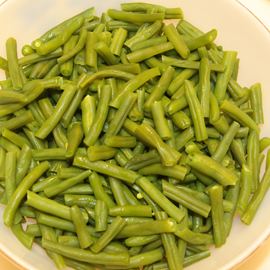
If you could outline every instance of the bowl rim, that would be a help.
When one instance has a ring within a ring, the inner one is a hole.
[[[257,241],[256,245],[253,246],[246,250],[245,255],[241,255],[237,258],[234,261],[233,265],[229,265],[227,269],[225,270],[231,270],[236,269],[246,262],[251,257],[261,249],[268,240],[270,237],[270,227],[268,227],[265,232],[261,235],[260,240]],[[20,269],[25,270],[32,270],[24,265],[24,263],[17,259],[15,259],[6,252],[4,248],[0,245],[0,254],[12,264]],[[266,31],[270,34],[270,29],[246,6],[238,0],[232,0],[238,4],[247,11],[259,22],[261,26],[263,26]],[[0,5],[0,10],[1,12],[1,8],[8,2],[10,2],[13,0],[4,0]]]

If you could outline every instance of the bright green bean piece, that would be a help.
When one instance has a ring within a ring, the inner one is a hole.
[[[11,225],[11,229],[14,234],[19,240],[27,249],[31,250],[34,239],[34,236],[31,236],[24,231],[21,223],[17,223],[19,224],[13,224]]]
[[[94,253],[98,253],[99,252],[112,241],[117,234],[126,226],[126,221],[122,218],[119,216],[116,217],[116,218],[111,224],[101,237],[97,240],[97,242],[93,244],[90,248]]]
[[[10,74],[13,87],[13,89],[17,91],[22,89],[22,82],[20,74],[18,61],[17,50],[17,42],[14,38],[10,37],[6,42],[6,50],[8,65],[8,69]]]
[[[36,41],[36,45],[35,43],[37,53],[41,55],[46,55],[57,49],[57,48],[61,46],[66,42],[67,42],[70,37],[73,33],[74,32],[81,27],[85,20],[83,16],[80,16],[77,18],[68,25],[65,29],[62,34],[51,40],[43,43],[42,41],[39,45]]]
[[[258,135],[260,133],[260,129],[258,125],[254,122],[252,118],[248,116],[248,115],[235,105],[230,102],[226,100],[224,100],[220,106],[220,110],[227,114],[241,125],[243,126],[247,126],[251,129],[257,130],[256,131]]]
[[[90,169],[99,173],[105,174],[106,175],[111,176],[131,184],[134,183],[137,177],[137,173],[130,170],[127,170],[116,165],[111,164],[107,162],[100,161],[90,162],[87,157],[76,155],[73,162],[73,165],[82,168],[86,169]]]
[[[256,124],[263,124],[264,122],[264,117],[262,105],[262,92],[261,85],[262,84],[258,83],[253,85],[250,87],[250,96],[251,108],[253,108],[253,110],[252,117]]]
[[[164,210],[173,218],[178,222],[180,222],[184,216],[184,213],[173,204],[156,188],[146,177],[143,177],[137,180],[138,184],[147,194],[150,198]]]
[[[10,199],[4,212],[3,218],[6,225],[6,226],[10,227],[13,222],[17,209],[22,200],[25,196],[27,192],[27,191],[34,183],[44,172],[48,170],[49,166],[49,164],[46,160],[34,168],[32,172],[31,172],[26,176],[25,177],[19,185],[18,187],[12,195]]]
[[[87,229],[85,222],[85,221],[80,210],[78,206],[75,205],[70,208],[70,212],[72,220],[74,224],[79,241],[80,245],[82,249],[89,247],[93,242],[93,240],[90,234]]]
[[[127,59],[132,63],[137,63],[145,60],[150,57],[166,52],[170,50],[174,49],[174,48],[171,42],[167,42],[165,43],[160,44],[147,48],[146,48],[132,52],[132,53],[127,54]]]
[[[152,210],[150,206],[148,205],[125,205],[123,206],[117,206],[109,208],[109,215],[112,216],[124,216],[122,217],[129,216],[148,217],[152,217]]]
[[[123,11],[119,11],[114,9],[108,9],[107,13],[109,17],[110,17],[115,20],[121,20],[129,22],[135,22],[139,23],[148,22],[153,22],[159,20],[163,20],[165,16],[165,14],[163,13],[145,14],[132,13]]]
[[[85,250],[67,246],[56,243],[53,242],[46,239],[43,239],[42,244],[43,247],[47,249],[52,250],[64,256],[84,262],[87,262],[92,264],[113,265],[120,265],[127,266],[129,263],[129,254],[125,253],[121,253],[117,254],[113,253],[112,254],[105,252],[100,252],[97,254],[94,253],[89,250]]]
[[[95,212],[95,231],[98,232],[106,231],[107,227],[108,219],[108,208],[106,202],[99,200],[97,200],[95,207],[94,214]]]
[[[67,133],[68,142],[67,145],[66,157],[69,158],[73,157],[82,141],[84,136],[82,124],[80,123],[73,123],[71,127],[69,129]]]
[[[65,112],[77,90],[77,88],[75,84],[69,83],[64,86],[63,87],[64,91],[53,112],[51,115],[41,127],[36,134],[36,138],[37,137],[41,139],[45,139],[57,124],[61,119],[61,118]]]
[[[224,54],[222,61],[222,64],[226,65],[227,67],[224,73],[218,73],[217,78],[217,82],[214,93],[217,99],[219,104],[221,104],[225,97],[226,90],[232,73],[236,57],[237,57],[237,52],[231,51],[225,51]]]
[[[103,87],[101,91],[101,95],[94,120],[89,131],[85,137],[83,141],[86,145],[90,146],[94,145],[99,136],[101,132],[107,116],[109,109],[109,104],[111,97],[111,86],[107,85]]]
[[[162,180],[162,182],[163,194],[171,199],[175,200],[182,205],[196,213],[197,213],[205,217],[208,217],[211,207],[207,204],[202,201],[191,195],[191,196],[184,191],[181,190],[164,180]]]
[[[191,167],[208,176],[212,177],[218,182],[222,185],[226,186],[229,185],[235,185],[236,182],[238,178],[236,174],[232,171],[226,168],[220,164],[209,157],[205,155],[200,154],[200,153],[193,152],[188,155],[187,164],[191,166]]]
[[[194,90],[194,88],[190,82],[191,81],[186,80],[185,83],[185,92],[186,96],[190,109],[192,120],[193,120],[195,135],[197,141],[202,141],[207,139],[208,137],[205,124],[203,110],[198,99]]]
[[[47,197],[51,197],[56,195],[73,186],[79,183],[91,175],[91,171],[89,170],[82,173],[75,177],[67,179],[66,180],[52,186],[45,188],[45,190],[44,191]]]
[[[226,238],[223,219],[224,215],[222,203],[223,195],[223,190],[222,186],[218,185],[220,186],[214,186],[209,189],[209,193],[212,210],[213,233],[213,234],[215,246],[217,248],[219,248],[226,243]]]

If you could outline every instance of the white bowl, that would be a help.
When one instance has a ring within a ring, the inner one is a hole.
[[[270,136],[270,107],[267,102],[270,98],[270,82],[269,78],[270,64],[270,34],[263,25],[246,9],[238,2],[234,0],[191,0],[187,1],[183,0],[173,1],[149,0],[145,2],[174,7],[180,6],[183,10],[186,19],[205,32],[214,28],[218,30],[218,36],[215,43],[223,46],[224,50],[236,50],[240,59],[239,83],[243,86],[249,87],[258,82],[262,84],[263,93],[265,124],[261,126],[261,137]],[[132,2],[128,0],[105,0],[101,1],[81,0],[48,0],[44,1],[28,0],[21,1],[15,0],[8,0],[0,7],[0,30],[1,36],[0,55],[5,57],[5,40],[12,35],[18,41],[18,51],[24,45],[37,38],[47,30],[64,20],[78,13],[87,8],[94,6],[98,15],[110,8],[120,9],[120,2]],[[212,256],[185,269],[189,270],[221,270],[234,269],[260,247],[270,234],[270,216],[268,211],[270,203],[270,195],[268,192],[253,222],[250,226],[243,225],[236,213],[232,230],[226,244],[220,249],[211,248]],[[38,270],[57,269],[41,248],[34,244],[31,252],[21,245],[9,228],[5,227],[2,221],[4,206],[0,205],[0,251],[11,261],[20,268],[30,270]],[[5,79],[3,71],[0,73],[0,80]]]

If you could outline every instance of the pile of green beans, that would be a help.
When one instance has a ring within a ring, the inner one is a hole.
[[[248,88],[240,86],[237,80],[239,61],[236,51],[227,51],[215,43],[218,31],[214,29],[204,33],[184,19],[181,8],[166,8],[162,6],[144,3],[126,3],[121,5],[122,10],[110,9],[99,17],[95,16],[93,7],[84,11],[49,30],[39,38],[22,48],[22,57],[18,56],[16,39],[10,37],[6,42],[6,58],[0,57],[0,68],[5,71],[6,79],[0,82],[0,203],[5,206],[3,221],[28,250],[35,243],[45,250],[58,269],[69,266],[75,269],[163,269],[178,270],[210,256],[209,246],[222,247],[230,233],[236,211],[241,215],[241,221],[247,225],[251,223],[270,185],[270,151],[267,152],[265,172],[260,180],[260,170],[265,157],[264,151],[270,144],[270,137],[260,138],[260,124],[264,124],[261,83],[256,82]],[[29,220],[33,219],[23,230],[22,224]],[[167,23],[166,19],[173,19],[174,23]]]

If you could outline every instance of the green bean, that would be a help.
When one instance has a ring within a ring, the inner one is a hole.
[[[0,93],[0,99],[1,97],[0,103],[1,105],[11,103],[21,102],[25,102],[27,101],[27,97],[23,94],[15,91],[7,90],[1,90]]]
[[[156,203],[172,217],[177,221],[179,222],[184,216],[183,212],[176,207],[149,181],[146,177],[143,177],[137,180],[137,181],[139,185],[149,196],[152,200]]]
[[[227,65],[227,67],[224,73],[218,73],[217,78],[217,82],[214,93],[219,103],[220,104],[221,104],[225,97],[225,95],[226,89],[228,84],[233,70],[234,64],[237,54],[237,52],[231,51],[225,51],[224,54],[222,61],[222,64]]]
[[[129,261],[129,255],[126,253],[112,254],[105,252],[100,252],[97,254],[94,253],[89,250],[85,250],[67,246],[56,243],[53,242],[46,239],[43,239],[42,244],[43,247],[47,249],[52,250],[64,256],[81,261],[95,264],[112,265],[121,265],[125,266],[128,265]]]
[[[123,29],[124,28],[119,28],[119,29],[115,31],[112,41],[109,48],[110,48],[110,51],[115,55],[119,56],[121,55],[121,51],[124,43],[127,37],[127,30]]]
[[[262,84],[258,83],[253,85],[250,87],[250,96],[251,108],[253,108],[253,110],[252,117],[256,124],[263,124],[264,122],[264,117],[262,107],[262,92],[261,85]]]
[[[160,162],[160,158],[157,151],[156,150],[152,150],[148,152],[148,153],[136,155],[125,164],[125,168],[131,170],[139,170],[139,169],[152,164],[158,163]]]
[[[242,183],[238,201],[236,209],[242,216],[245,211],[249,202],[250,194],[251,194],[252,180],[253,176],[252,172],[248,166],[244,165],[243,166],[241,170],[241,183]]]
[[[131,48],[138,43],[143,41],[146,40],[151,39],[154,35],[160,31],[162,25],[161,21],[157,21],[152,24],[148,26],[148,27],[141,31],[136,33],[136,35],[124,43],[127,47]]]
[[[232,171],[226,168],[220,164],[209,157],[205,155],[200,154],[200,153],[193,152],[188,155],[187,164],[189,165],[193,168],[206,175],[212,177],[218,182],[222,185],[226,186],[229,185],[235,185],[235,184],[237,180],[238,179],[236,174]]]
[[[40,40],[44,42],[45,42],[54,38],[55,38],[57,30],[64,30],[68,25],[79,17],[83,16],[84,18],[84,22],[87,23],[85,26],[89,24],[88,22],[92,20],[93,20],[94,16],[94,7],[87,9],[80,13],[62,22],[46,32],[36,41]],[[90,24],[92,23],[91,21]],[[76,34],[78,34],[77,32]],[[32,42],[34,43],[36,42]],[[33,45],[35,44],[31,44]]]
[[[60,66],[67,61],[73,57],[82,50],[85,44],[87,35],[87,30],[83,28],[81,28],[78,42],[70,51],[64,54],[64,55],[57,59],[58,63]]]
[[[259,151],[260,153],[264,151],[270,144],[270,138],[268,137],[264,137],[260,139],[259,143],[260,151]]]
[[[253,194],[256,190],[259,184],[259,180],[260,176],[259,177],[260,172],[259,163],[259,139],[258,135],[255,130],[251,130],[249,136],[248,135],[247,150],[247,165],[250,169],[252,172],[253,177],[252,178],[252,187],[251,191]]]
[[[260,131],[260,129],[256,123],[254,122],[252,118],[251,118],[239,108],[237,106],[226,100],[224,100],[220,106],[220,110],[222,111],[240,123],[240,125],[247,126],[251,129],[257,130],[256,131],[258,135]]]
[[[31,250],[34,239],[34,236],[31,236],[29,235],[23,230],[21,222],[17,224],[12,224],[11,227],[12,231],[14,234],[19,240],[27,249]]]
[[[94,196],[88,195],[70,194],[66,193],[68,194],[64,194],[64,200],[66,205],[72,207],[70,206],[76,205],[83,208],[84,207],[94,208],[96,203],[96,200]]]
[[[13,87],[13,89],[17,91],[22,89],[22,83],[19,68],[17,52],[17,42],[15,39],[11,37],[12,38],[7,39],[6,44],[6,51],[8,64],[8,68],[10,75]]]
[[[106,231],[107,227],[108,217],[108,208],[106,202],[99,200],[97,200],[95,207],[95,211],[94,209],[95,215],[95,231],[98,232]]]
[[[110,17],[115,20],[121,20],[129,22],[137,22],[141,23],[146,22],[153,22],[159,20],[163,20],[165,16],[166,15],[162,13],[146,14],[139,14],[122,11],[120,11],[113,9],[108,9],[107,13],[109,17]]]
[[[223,219],[224,214],[222,204],[223,193],[223,189],[222,186],[214,186],[209,189],[210,200],[211,202],[212,212],[213,232],[214,241],[215,245],[216,248],[220,248],[226,242],[226,238],[224,226]]]
[[[174,48],[171,42],[168,42],[156,45],[146,48],[135,51],[128,54],[127,55],[127,59],[132,63],[140,62],[147,59],[148,58],[165,52],[173,49]]]
[[[67,135],[68,141],[67,146],[67,150],[66,157],[69,158],[73,157],[82,141],[84,136],[83,132],[83,128],[81,123],[73,123],[69,130],[68,129]]]
[[[77,205],[75,205],[70,208],[70,212],[72,220],[74,224],[81,248],[83,249],[88,247],[93,244],[93,240],[89,232],[88,232],[86,224],[81,212]]]
[[[152,217],[152,210],[150,206],[148,205],[124,205],[122,206],[117,206],[109,208],[109,215],[112,216],[129,216],[148,217]]]
[[[89,170],[82,173],[75,177],[67,179],[66,180],[52,186],[45,188],[44,191],[47,197],[51,197],[56,195],[73,186],[79,183],[91,175],[91,170],[90,172]]]
[[[139,169],[138,173],[142,175],[160,174],[161,175],[171,177],[179,180],[183,180],[186,174],[187,170],[186,168],[182,166],[176,165],[173,167],[162,167],[162,165],[160,164],[152,164],[154,165],[149,165],[141,169]]]
[[[156,130],[159,135],[162,138],[160,139],[166,140],[171,139],[171,133],[169,129],[169,127],[165,118],[165,115],[164,110],[162,105],[162,101],[155,101],[151,106],[151,110],[155,125]]]
[[[109,103],[111,96],[111,87],[107,85],[103,87],[101,91],[101,95],[94,120],[89,131],[85,137],[83,141],[85,144],[89,146],[94,145],[101,132],[107,116],[109,108]]]
[[[108,208],[117,206],[116,205],[115,202],[112,200],[104,190],[101,184],[101,182],[99,176],[96,172],[94,172],[90,175],[89,180],[90,184],[93,189],[95,196],[98,199],[96,200],[101,200],[107,203]]]
[[[45,55],[49,53],[50,53],[58,48],[66,42],[67,42],[70,37],[72,34],[74,32],[81,27],[85,20],[83,16],[80,16],[70,23],[60,35],[49,41],[39,44],[36,41],[36,45],[35,43],[37,53],[41,55]]]
[[[78,42],[79,37],[77,36],[71,36],[69,40],[64,44],[63,52],[63,56],[57,59],[57,63],[61,73],[64,76],[69,76],[72,74],[73,68],[73,64],[74,60],[73,57],[68,57],[66,56],[70,56],[70,51],[74,50],[74,48]],[[62,61],[66,59],[68,60],[64,61]]]
[[[174,234],[168,233],[165,233],[161,234],[161,237],[163,245],[164,246],[167,259],[170,269],[182,269],[181,259],[177,247]],[[157,212],[156,215],[157,220],[163,220],[167,218],[167,216],[166,212]]]
[[[66,136],[62,128],[60,123],[58,123],[54,129],[52,131],[53,135],[58,147],[63,148],[65,148],[65,145],[67,142],[68,141]],[[41,108],[42,111],[47,119],[52,115],[53,111],[53,107],[49,99],[45,98],[46,99],[39,100],[39,104]],[[32,137],[28,131],[29,136],[31,136],[33,142],[35,142],[36,147],[41,143],[41,139],[40,141],[37,137]]]
[[[44,189],[52,185],[58,184],[59,183],[63,181],[56,175],[53,175],[48,177],[47,178],[40,182],[36,183],[33,185],[31,190],[34,192],[37,192],[44,191]]]
[[[127,93],[125,97],[123,99],[121,104],[116,112],[114,117],[110,123],[109,127],[106,133],[103,138],[105,142],[105,140],[110,136],[113,135],[117,135],[120,130],[122,127],[132,107],[135,103],[137,99],[137,95],[133,93]]]
[[[215,151],[211,156],[212,159],[216,161],[221,163],[226,153],[229,149],[231,143],[237,131],[240,126],[237,122],[234,121],[230,127],[224,135],[218,146]]]
[[[190,51],[192,51],[200,47],[208,44],[214,41],[217,36],[217,31],[218,30],[214,29],[208,32],[193,39],[188,40],[186,43],[186,44]]]
[[[0,135],[5,127],[7,129],[10,130],[15,130],[35,120],[34,119],[32,112],[28,110],[24,113],[13,118],[10,118],[12,119],[6,121],[0,122]]]
[[[111,21],[107,21],[106,23],[106,27],[108,31],[109,31],[118,30],[116,29],[122,28],[128,31],[138,31],[139,27],[138,25],[131,23],[123,21],[113,20]]]
[[[130,260],[129,266],[125,267],[118,266],[120,267],[118,268],[117,268],[113,266],[109,266],[108,269],[133,269],[142,265],[147,265],[151,264],[160,260],[163,256],[161,249],[159,249],[159,248],[148,252],[146,252],[143,254],[139,254],[131,257]]]
[[[122,168],[119,166],[111,164],[107,162],[100,161],[90,162],[86,157],[78,155],[76,155],[74,159],[73,165],[81,168],[94,170],[95,171],[106,175],[111,176],[124,181],[128,183],[134,183],[137,177],[137,175],[135,172]]]
[[[66,160],[66,149],[62,148],[50,148],[50,149],[32,150],[32,158],[37,161],[54,160]]]
[[[228,84],[228,90],[230,94],[234,100],[237,100],[242,97],[246,94],[246,92],[235,80],[231,78]]]
[[[162,58],[162,63],[173,66],[183,68],[195,69],[199,69],[200,67],[200,62],[196,61],[186,60],[182,60],[169,57],[163,55]],[[211,63],[210,62],[209,68],[210,70],[218,72],[224,72],[226,68],[226,66],[221,64]]]
[[[3,128],[2,131],[2,136],[7,139],[14,143],[15,144],[19,147],[22,148],[24,144],[26,144],[31,148],[33,148],[32,144],[25,138],[22,136],[5,128]]]
[[[62,56],[63,52],[62,47],[61,49],[60,47],[48,54],[43,56],[38,54],[39,53],[34,53],[23,57],[18,59],[18,61],[19,65],[24,66],[30,65],[38,62],[41,61],[47,60],[55,58]]]
[[[23,130],[26,136],[29,140],[31,144],[31,148],[33,148],[39,150],[45,149],[47,148],[44,142],[45,141],[40,139],[36,137],[35,138],[35,133],[31,131],[26,128],[23,129]]]
[[[41,211],[43,211],[67,220],[71,221],[70,211],[70,207],[61,204],[57,202],[41,196],[29,190],[27,192],[27,204]],[[85,219],[87,222],[88,218],[87,214],[88,213],[82,212]],[[32,171],[36,170],[36,169],[39,165],[38,166]]]
[[[185,92],[188,103],[190,108],[191,114],[192,119],[194,124],[194,128],[196,140],[199,141],[206,140],[208,137],[208,133],[207,135],[203,114],[203,110],[201,106],[194,90],[194,88],[190,82],[186,80],[185,83]]]
[[[87,95],[81,103],[82,117],[82,123],[85,136],[88,132],[89,131],[94,119],[96,110],[96,101],[95,97]]]
[[[136,128],[135,133],[137,138],[138,138],[146,144],[156,148],[158,151],[160,155],[162,161],[162,165],[168,167],[173,167],[179,159],[181,155],[179,152],[175,151],[175,150],[164,143],[159,136],[151,126],[145,123]]]
[[[38,224],[42,237],[52,241],[54,242],[58,242],[57,241],[56,235],[54,229],[48,226],[42,224]],[[62,268],[66,266],[65,264],[62,256],[52,251],[47,251],[49,256],[52,258],[58,268]],[[39,214],[39,212],[37,211],[35,211],[35,215],[38,216]]]
[[[96,72],[97,70],[97,53],[94,48],[94,46],[98,41],[98,34],[93,32],[87,32],[87,34],[85,46],[85,62],[86,66],[93,67]]]
[[[151,108],[151,106],[155,101],[159,101],[165,93],[165,92],[169,85],[172,79],[175,72],[175,71],[170,65],[162,75],[159,81],[155,87],[153,91],[148,98],[143,106],[143,109],[147,112],[149,112]]]
[[[65,264],[69,267],[71,267],[75,269],[82,270],[93,270],[96,268],[90,264],[78,261],[79,260],[75,260],[67,257],[63,257],[64,259]]]
[[[14,219],[15,215],[16,212],[22,200],[25,196],[27,192],[27,191],[33,184],[49,167],[49,162],[45,161],[41,163],[35,168],[26,176],[24,178],[21,182],[18,187],[12,195],[10,199],[4,212],[3,218],[6,225],[6,226],[10,227]]]
[[[105,145],[101,145],[99,146],[89,146],[88,150],[87,151],[88,159],[91,161],[103,160],[107,160],[114,157],[117,153],[117,149],[113,148],[114,147],[109,147]]]
[[[211,207],[207,204],[201,200],[193,196],[188,194],[184,191],[181,190],[164,180],[162,181],[163,193],[163,194],[172,199],[175,200],[182,205],[196,213],[197,213],[205,217],[208,217]]]
[[[76,84],[68,83],[67,85],[63,86],[64,90],[64,91],[52,114],[51,115],[41,127],[36,134],[36,138],[37,137],[41,139],[45,139],[54,128],[60,120],[71,101],[74,95],[78,88],[74,85]]]
[[[133,2],[135,3],[122,3],[121,6],[122,10],[125,11],[137,12],[141,11],[146,12],[148,8],[153,8],[157,9],[158,12],[165,13],[165,17],[167,15],[183,15],[182,12],[181,8],[167,8],[160,5],[151,4],[138,2]]]
[[[136,236],[155,235],[153,234],[166,233],[174,232],[176,231],[176,227],[177,225],[175,220],[171,218],[168,218],[164,220],[157,220],[140,223],[129,224],[125,226],[122,230],[115,238],[115,239],[128,238],[126,237]]]
[[[177,230],[175,233],[178,237],[189,243],[196,245],[201,245],[209,243],[212,240],[213,236],[209,234],[197,233],[193,232],[186,227],[185,225],[179,224],[177,226]]]
[[[126,221],[122,218],[119,216],[116,217],[116,218],[111,224],[101,237],[97,240],[97,242],[93,244],[90,248],[94,253],[97,253],[101,251],[105,246],[109,244],[112,240],[126,225]]]
[[[162,29],[170,42],[172,43],[175,49],[183,59],[185,59],[189,57],[190,51],[180,34],[177,31],[174,25],[171,22],[171,24],[164,26]]]
[[[157,45],[162,44],[167,42],[167,37],[165,36],[160,36],[162,37],[158,37],[145,40],[139,42],[133,45],[132,46],[130,49],[132,52],[147,48]]]
[[[103,60],[109,65],[115,65],[119,64],[119,62],[118,60],[113,54],[110,50],[108,46],[102,41],[98,41],[94,46],[94,48]]]
[[[110,106],[111,106],[115,108],[119,108],[123,100],[126,93],[133,92],[142,85],[149,80],[154,77],[160,75],[158,68],[154,68],[143,72],[137,75],[126,83],[123,86],[116,94],[112,100],[111,99]]]
[[[157,240],[161,238],[160,237],[159,235],[152,235],[148,236],[140,236],[130,237],[126,239],[125,238],[125,243],[127,246],[136,247],[142,246],[148,244]]]
[[[103,41],[109,48],[110,46],[112,37],[112,33],[107,31],[105,31],[98,34],[98,39],[99,41]]]
[[[5,176],[5,188],[7,196],[7,200],[9,201],[15,191],[17,186],[16,185],[15,177],[16,169],[16,152],[8,152],[6,153]]]
[[[210,256],[211,255],[211,251],[209,250],[201,252],[200,252],[196,254],[189,256],[188,256],[185,258],[184,259],[183,266],[185,267],[190,265],[201,260]]]

